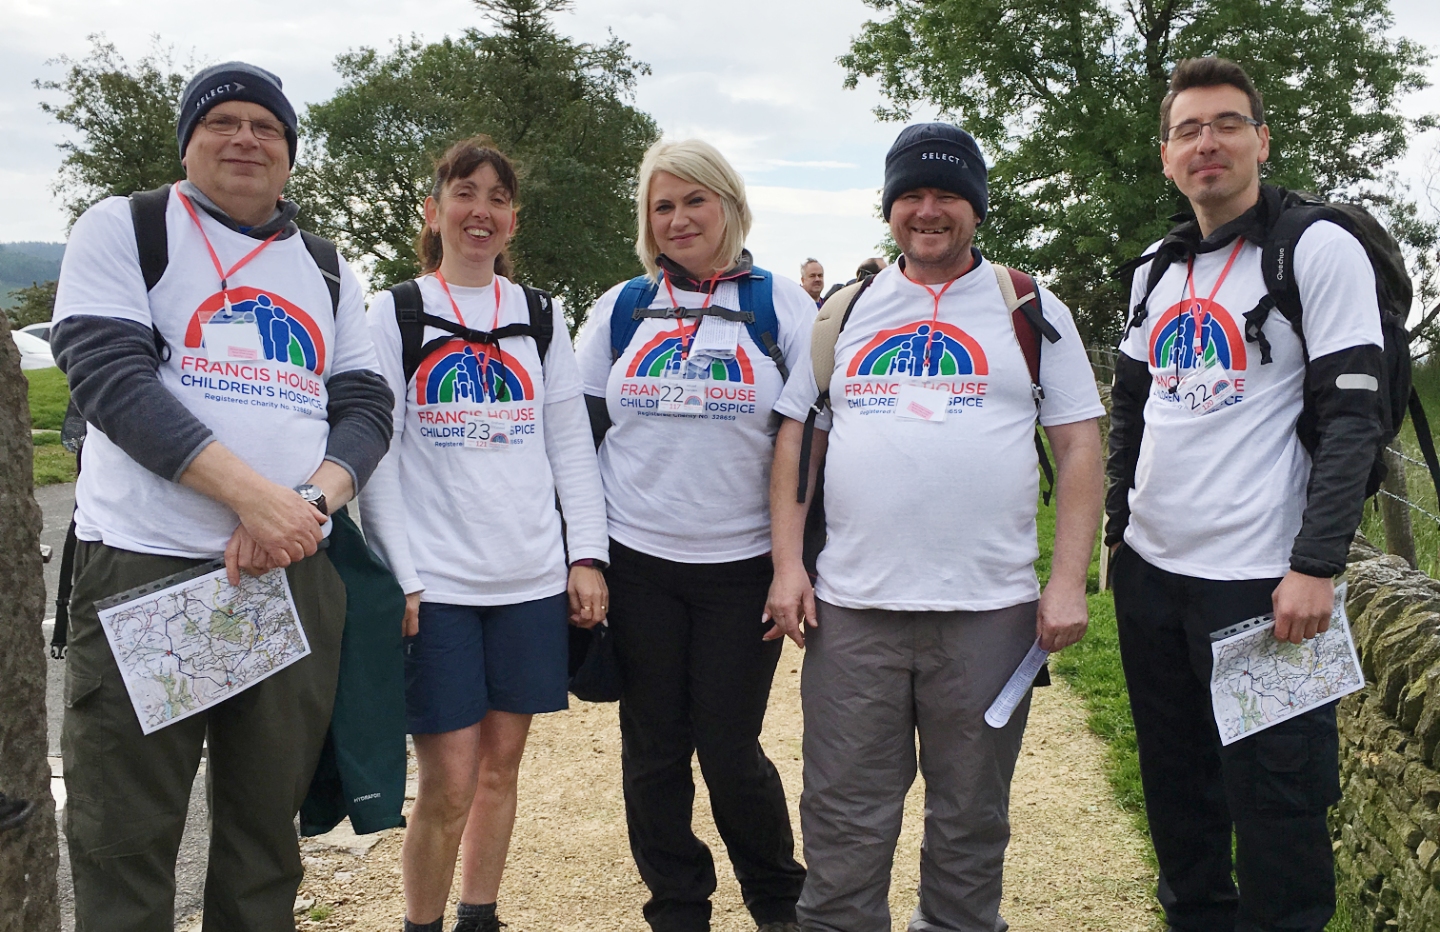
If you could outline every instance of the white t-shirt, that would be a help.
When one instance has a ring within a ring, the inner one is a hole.
[[[830,410],[817,418],[817,427],[830,430],[825,465],[826,545],[819,556],[817,596],[835,605],[905,611],[983,611],[1020,604],[1038,598],[1036,516],[1039,474],[1033,435],[1037,412],[1028,369],[990,263],[982,261],[948,289],[939,303],[938,334],[931,336],[934,302],[923,286],[907,279],[897,265],[881,271],[856,305],[836,344]],[[1042,340],[1040,424],[1053,427],[1103,415],[1092,369],[1068,309],[1049,291],[1041,289],[1042,312],[1062,337],[1054,344]],[[787,384],[776,411],[802,422],[818,392],[809,354]],[[939,423],[903,417],[897,400],[910,385],[937,389],[946,415]],[[927,342],[931,354],[928,369],[924,363]]]
[[[1119,350],[1136,361],[1148,361],[1153,382],[1144,410],[1144,429],[1124,541],[1149,563],[1169,572],[1208,579],[1231,580],[1281,577],[1288,572],[1291,548],[1301,525],[1311,462],[1294,429],[1303,405],[1304,358],[1300,339],[1280,312],[1271,312],[1263,327],[1274,361],[1262,366],[1258,344],[1244,341],[1245,317],[1265,294],[1258,246],[1245,242],[1213,301],[1206,303],[1234,247],[1230,246],[1195,257],[1193,285],[1204,310],[1201,362],[1213,361],[1229,373],[1234,392],[1202,416],[1189,413],[1206,390],[1170,392],[1177,379],[1195,371],[1194,328],[1185,263],[1172,263],[1150,297],[1144,326],[1127,329]],[[1294,272],[1303,309],[1302,323],[1311,359],[1363,344],[1383,345],[1373,270],[1360,243],[1337,225],[1324,221],[1309,227],[1295,247]],[[1149,264],[1135,272],[1130,306],[1143,298]]]
[[[504,338],[486,358],[484,345],[471,344],[435,328],[425,328],[423,346],[431,348],[406,384],[392,292],[383,291],[373,300],[368,318],[381,370],[397,399],[391,447],[361,498],[367,535],[408,593],[423,589],[422,601],[467,605],[513,604],[555,595],[566,590],[567,574],[554,472],[547,451],[547,434],[555,429],[547,415],[566,402],[583,406],[579,376],[558,301],[554,309],[555,334],[543,367],[533,340],[522,336]],[[603,504],[587,420],[578,416],[578,454],[587,460],[594,494],[565,502],[573,559],[607,557]],[[522,287],[501,277],[498,321],[493,287],[449,286],[466,326],[483,332],[531,319]],[[449,299],[434,275],[418,279],[427,314],[456,321]]]
[[[171,351],[158,370],[161,383],[214,432],[215,439],[266,478],[290,488],[308,481],[323,460],[328,437],[326,381],[338,372],[375,368],[375,354],[365,327],[362,289],[343,261],[338,313],[333,313],[328,288],[299,234],[273,242],[231,278],[229,295],[235,317],[227,319],[217,273],[200,233],[172,188],[166,214],[169,260],[165,274],[147,296],[128,198],[110,197],[86,211],[71,231],[57,291],[54,321],[85,315],[125,319],[159,331]],[[148,471],[92,426],[86,439],[84,468],[77,483],[77,537],[132,551],[193,559],[221,555],[239,519],[222,503]],[[259,244],[255,239],[228,228],[197,208],[206,235],[227,270]],[[227,347],[210,346],[205,336],[228,335],[225,320],[239,320]]]
[[[717,359],[696,378],[683,378],[680,344],[696,323],[656,318],[643,318],[623,354],[612,364],[609,318],[623,283],[605,292],[592,308],[576,348],[585,394],[605,398],[612,424],[599,451],[611,536],[625,546],[657,557],[684,563],[720,563],[758,556],[770,551],[768,487],[776,423],[770,412],[784,384],[778,369],[741,323],[727,332],[738,333],[732,357]],[[772,292],[778,328],[777,342],[792,373],[807,352],[809,334],[817,309],[797,282],[775,275]],[[740,311],[737,285],[725,281],[716,290],[712,306]],[[698,413],[660,414],[662,404],[672,396],[692,401]],[[674,296],[680,307],[699,308],[706,302],[705,294],[674,288]],[[723,331],[718,319],[706,316],[692,339],[704,342],[708,330]],[[672,307],[670,293],[661,283],[651,307]]]

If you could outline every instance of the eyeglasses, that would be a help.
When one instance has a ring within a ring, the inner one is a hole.
[[[1188,143],[1198,140],[1207,126],[1211,128],[1212,134],[1218,138],[1230,138],[1237,135],[1249,125],[1258,129],[1263,125],[1260,121],[1240,114],[1231,113],[1222,115],[1208,122],[1186,121],[1170,128],[1165,141]]]
[[[238,134],[242,125],[248,123],[255,138],[264,141],[275,141],[285,137],[285,127],[280,123],[270,120],[247,120],[224,114],[206,116],[200,123],[208,130],[221,136],[234,136]]]

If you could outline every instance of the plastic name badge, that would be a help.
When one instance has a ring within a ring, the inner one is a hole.
[[[738,321],[730,320],[714,316],[707,316],[702,319],[690,348],[691,356],[708,356],[719,359],[729,359],[735,356],[741,331],[744,325]]]
[[[1216,410],[1224,405],[1235,393],[1234,379],[1226,368],[1212,361],[1188,373],[1176,386],[1176,393],[1185,411],[1192,416],[1199,417]]]
[[[703,394],[704,382],[699,380],[662,380],[660,385],[661,393],[658,402],[658,410],[661,414],[672,415],[687,415],[698,416],[704,412],[704,398]]]
[[[212,361],[226,361],[233,360],[256,361],[265,358],[258,328],[254,321],[236,320],[224,323],[206,323],[202,325],[202,334],[208,358]]]
[[[514,446],[509,435],[510,425],[505,421],[487,417],[484,409],[472,409],[466,412],[464,443],[465,448],[489,451],[508,451]]]
[[[945,421],[950,395],[946,390],[925,388],[915,384],[905,384],[900,387],[896,402],[896,416],[900,418],[938,423]]]

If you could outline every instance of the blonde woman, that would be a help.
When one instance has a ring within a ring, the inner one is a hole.
[[[637,251],[647,275],[613,287],[594,304],[576,350],[599,451],[610,531],[609,618],[623,681],[620,714],[624,792],[632,854],[652,895],[643,912],[656,932],[702,932],[708,928],[715,873],[710,851],[692,832],[692,756],[697,754],[715,818],[749,910],[763,932],[791,931],[805,872],[793,857],[793,837],[781,780],[758,742],[781,641],[761,622],[771,573],[767,477],[776,428],[771,412],[790,367],[807,351],[815,304],[797,283],[757,269],[743,243],[752,223],[742,179],[715,148],[697,140],[656,143],[643,159],[637,193]]]

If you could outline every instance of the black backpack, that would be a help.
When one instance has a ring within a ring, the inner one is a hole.
[[[129,197],[132,222],[136,238],[139,263],[147,293],[157,285],[167,269],[169,259],[166,215],[171,185],[167,183],[156,189],[132,193]],[[68,636],[68,601],[71,594],[76,535],[73,516],[63,549],[57,590],[56,615],[51,644],[51,656],[55,659],[64,659]],[[333,243],[309,232],[300,230],[301,239],[327,285],[333,314],[338,314],[341,278],[339,253]],[[76,455],[77,477],[81,467],[83,446],[88,427],[72,400],[62,423],[61,439],[65,448]],[[169,358],[170,349],[157,327],[152,327],[155,344],[162,361]]]
[[[528,336],[533,339],[543,367],[554,334],[553,299],[549,293],[522,285],[529,312],[529,324],[508,324],[493,331],[479,331],[428,313],[424,310],[422,295],[417,281],[411,279],[389,288],[394,301],[396,321],[401,335],[404,376],[407,386],[427,354],[437,346],[449,341],[453,336],[438,337],[428,343],[424,343],[424,329],[429,326],[469,342],[498,345],[500,340],[509,337]]]
[[[1257,344],[1263,365],[1272,363],[1271,346],[1262,329],[1272,309],[1280,311],[1305,346],[1299,290],[1293,271],[1294,251],[1303,233],[1315,222],[1331,221],[1355,237],[1364,248],[1375,275],[1383,344],[1383,385],[1385,393],[1383,443],[1378,450],[1366,484],[1366,497],[1375,496],[1386,474],[1384,451],[1398,433],[1408,410],[1414,424],[1418,441],[1433,483],[1440,490],[1440,464],[1424,409],[1412,383],[1410,335],[1404,326],[1414,298],[1413,286],[1398,243],[1378,220],[1361,205],[1327,201],[1315,195],[1264,184],[1261,192],[1266,220],[1260,261],[1266,292],[1254,309],[1244,314],[1246,342]],[[1133,307],[1129,327],[1143,327],[1149,298],[1171,263],[1185,254],[1176,245],[1194,239],[1194,219],[1174,228],[1155,251],[1121,267],[1117,275],[1151,260],[1144,297]],[[1307,450],[1313,453],[1319,441],[1306,355],[1307,381],[1302,412],[1297,423],[1297,435]]]

